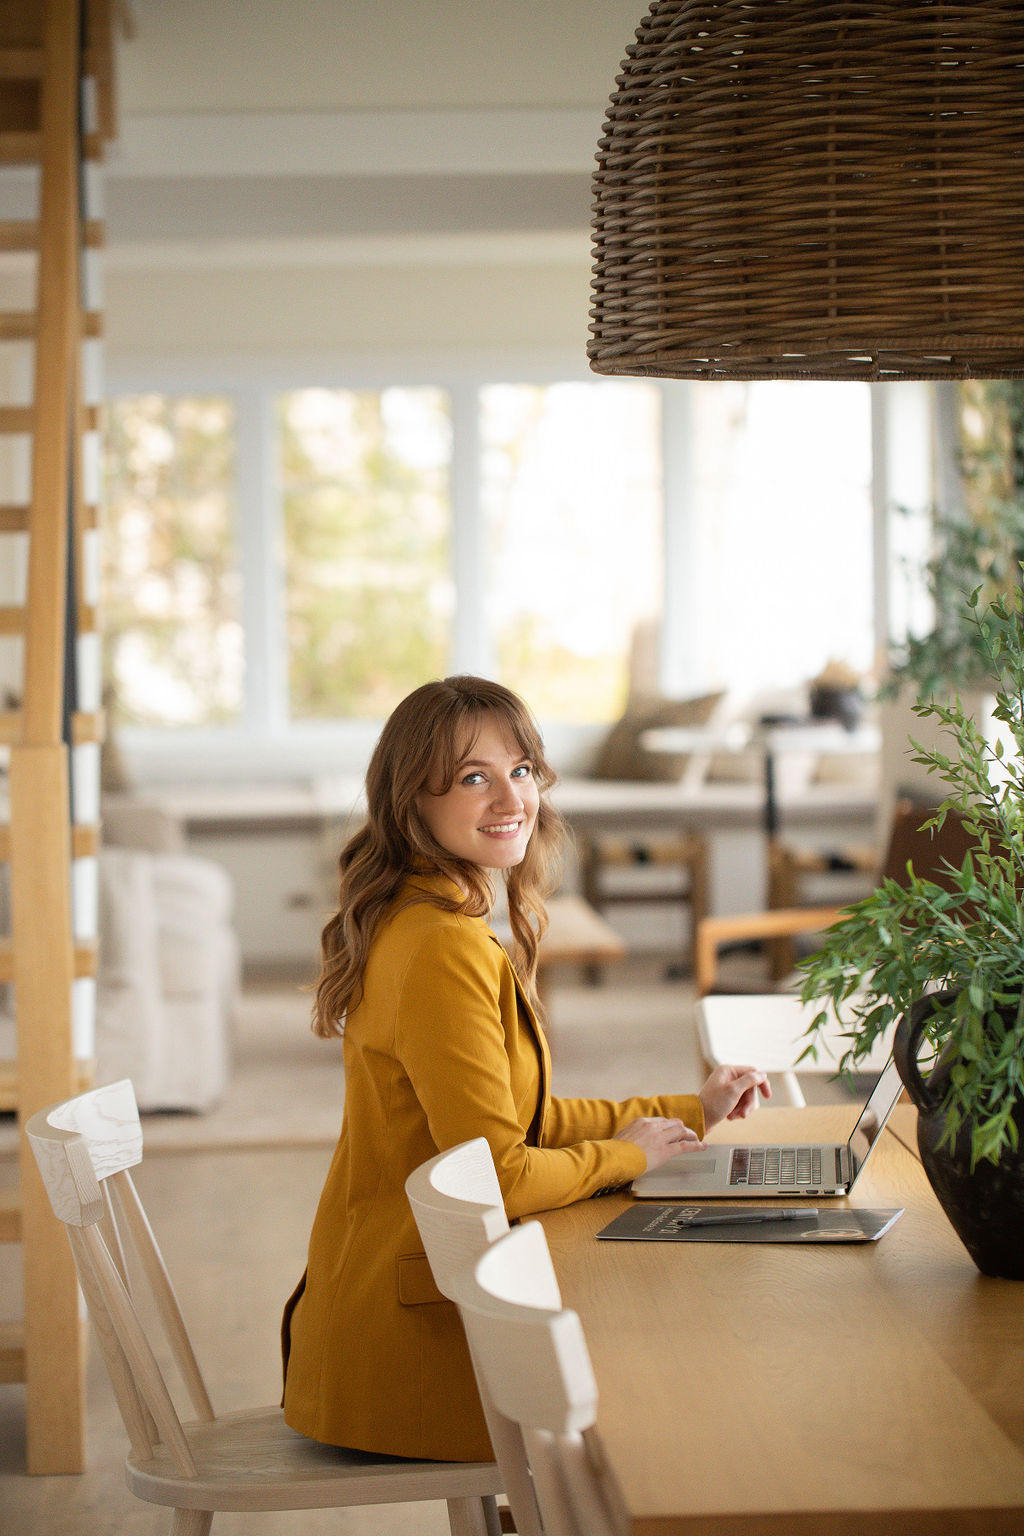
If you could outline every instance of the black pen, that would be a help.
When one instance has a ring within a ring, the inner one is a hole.
[[[804,1208],[756,1208],[749,1211],[698,1212],[688,1216],[684,1214],[669,1225],[677,1229],[702,1226],[734,1224],[745,1224],[818,1218],[818,1208]]]

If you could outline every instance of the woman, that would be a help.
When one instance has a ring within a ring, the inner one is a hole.
[[[441,1150],[482,1134],[489,1142],[510,1219],[561,1206],[630,1181],[680,1151],[701,1146],[705,1129],[720,1119],[747,1116],[767,1078],[751,1068],[718,1067],[698,1094],[610,1101],[554,1099],[535,986],[538,940],[561,846],[562,826],[546,795],[553,780],[536,726],[518,697],[492,682],[458,676],[417,689],[390,715],[366,774],[368,819],[340,853],[340,908],[325,929],[313,1029],[323,1037],[343,1033],[346,1089],[342,1130],[313,1225],[307,1271],[284,1315],[285,1420],[314,1439],[371,1452],[436,1459],[489,1460],[492,1454],[458,1314],[434,1286],[403,1188],[409,1171]],[[514,945],[514,965],[485,922],[493,900],[492,871],[504,874]]]

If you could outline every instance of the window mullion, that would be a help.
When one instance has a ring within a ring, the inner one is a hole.
[[[455,607],[450,660],[451,671],[494,675],[494,660],[487,622],[487,542],[482,495],[479,389],[475,384],[459,383],[451,388],[451,403],[453,439],[451,477],[452,517],[452,553]]]
[[[662,387],[663,537],[664,560],[659,658],[660,686],[667,696],[682,696],[700,686],[702,677],[700,639],[702,624],[699,543],[694,493],[694,468],[692,442],[692,383],[688,381],[664,381]]]
[[[287,648],[284,622],[283,575],[280,553],[280,500],[277,469],[277,437],[273,398],[269,391],[255,388],[237,393],[237,458],[240,554],[243,586],[242,605],[245,652],[245,724],[250,733],[276,732],[284,728],[288,719]]]

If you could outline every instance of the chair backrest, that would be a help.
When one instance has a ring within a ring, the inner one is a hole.
[[[409,1174],[405,1188],[436,1286],[448,1299],[457,1302],[460,1279],[471,1274],[475,1263],[495,1239],[510,1229],[493,1161],[486,1138],[478,1137],[435,1156]]]
[[[463,1291],[460,1308],[476,1367],[497,1410],[520,1427],[546,1536],[620,1536],[628,1524],[619,1490],[606,1464],[596,1429],[597,1387],[578,1314],[563,1307],[543,1228],[534,1221],[517,1227],[493,1244],[477,1263],[472,1281]]]
[[[405,1188],[435,1283],[444,1295],[458,1305],[472,1283],[474,1267],[493,1242],[510,1230],[493,1161],[486,1138],[479,1137],[444,1152],[418,1167],[407,1179]],[[474,1358],[474,1369],[495,1457],[519,1536],[542,1536],[541,1519],[520,1426],[496,1408]]]
[[[907,881],[907,863],[912,862],[915,874],[950,890],[954,888],[948,864],[959,870],[966,852],[976,849],[977,843],[964,825],[961,816],[954,810],[947,812],[942,828],[932,830],[925,825],[935,815],[935,806],[900,802],[894,810],[889,842],[881,872],[882,878],[890,878],[903,886]]]
[[[196,1476],[196,1467],[174,1403],[134,1298],[145,1290],[160,1321],[196,1418],[212,1420],[215,1416],[168,1273],[129,1172],[142,1161],[142,1133],[131,1081],[123,1080],[35,1113],[25,1128],[54,1212],[66,1227],[82,1290],[135,1455],[150,1458],[157,1444],[166,1444],[182,1476]]]

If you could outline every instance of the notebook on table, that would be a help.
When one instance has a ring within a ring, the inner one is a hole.
[[[877,1142],[902,1091],[902,1082],[891,1056],[875,1084],[846,1143],[825,1143],[741,1145],[710,1145],[698,1151],[680,1154],[632,1182],[632,1193],[639,1198],[729,1198],[785,1196],[789,1198],[845,1195],[851,1190]]]

